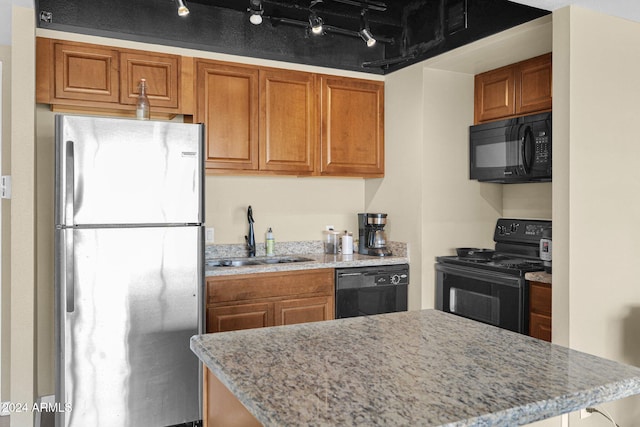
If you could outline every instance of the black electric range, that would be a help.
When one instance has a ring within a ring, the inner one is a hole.
[[[551,228],[551,221],[499,218],[494,231],[495,251],[490,258],[467,256],[441,256],[436,258],[436,308],[448,312],[521,333],[528,333],[528,284],[524,277],[525,273],[545,270],[539,256],[539,244],[543,229]]]

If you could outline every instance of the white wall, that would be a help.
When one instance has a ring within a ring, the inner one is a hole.
[[[554,305],[554,318],[559,310],[568,310],[563,324],[553,324],[555,339],[556,327],[568,327],[568,331],[556,331],[569,340],[569,347],[640,367],[640,283],[637,266],[640,255],[640,190],[640,170],[635,159],[640,155],[636,125],[640,116],[640,24],[574,7],[554,13],[554,32],[557,26],[559,39],[554,42],[554,64],[558,55],[564,55],[557,61],[566,67],[557,80],[554,73],[554,100],[562,97],[563,121],[554,120],[554,144],[558,143],[557,134],[566,136],[562,157],[554,158],[554,169],[563,168],[568,172],[557,180],[554,175],[554,300],[557,295],[563,306]],[[640,418],[640,397],[633,397],[605,406],[620,425],[635,426]],[[602,420],[592,417],[584,421],[575,421],[576,425],[595,426],[604,424]],[[555,229],[568,230],[556,240]],[[556,189],[567,197],[563,201],[556,198]],[[561,251],[555,252],[557,242]],[[556,167],[556,160],[564,161]]]

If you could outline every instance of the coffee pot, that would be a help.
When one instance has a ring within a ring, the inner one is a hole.
[[[387,247],[387,240],[386,233],[384,229],[387,221],[387,214],[383,213],[364,213],[358,214],[359,224],[359,235],[360,241],[358,246],[359,253],[365,255],[384,256],[388,256],[392,254]]]

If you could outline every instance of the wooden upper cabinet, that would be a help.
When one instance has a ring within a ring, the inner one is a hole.
[[[151,107],[159,107],[178,108],[179,92],[178,76],[180,75],[180,64],[179,57],[172,55],[167,55],[126,52],[122,52],[120,56],[120,84],[121,90],[120,103],[135,105],[139,94],[138,84],[143,77],[147,82],[147,93]]]
[[[499,118],[515,115],[515,70],[510,67],[508,68],[503,68],[485,73],[475,76],[475,119],[476,123],[493,120]]]
[[[380,177],[384,176],[384,83],[380,82],[328,76],[321,76],[321,150],[320,173],[326,175]]]
[[[516,107],[516,114],[525,114],[549,110],[552,108],[552,71],[551,54],[547,54],[524,62],[520,64],[517,70],[516,85],[517,100]]]
[[[260,170],[294,172],[300,174],[309,174],[314,171],[318,136],[317,125],[318,120],[315,95],[315,75],[310,73],[282,70],[270,70],[260,70],[260,93],[259,148]]]
[[[119,74],[118,51],[106,47],[82,45],[70,43],[55,43],[53,51],[54,87],[54,99],[61,99],[85,100],[112,103],[117,103],[119,99]]]
[[[258,170],[258,89],[259,85],[258,69],[250,67],[233,66],[213,61],[198,60],[196,66],[197,107],[196,122],[206,123],[206,166],[210,169],[235,169]]]
[[[50,104],[55,111],[84,112],[98,112],[102,114],[133,116],[138,93],[138,85],[141,78],[146,78],[152,117],[167,118],[176,114],[193,114],[193,58],[166,54],[37,37],[36,42],[36,102]]]
[[[494,120],[552,110],[552,57],[550,53],[494,70],[489,71],[475,76],[474,109],[475,113],[474,120],[476,124]]]

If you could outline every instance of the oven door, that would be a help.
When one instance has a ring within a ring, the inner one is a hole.
[[[436,308],[440,310],[524,334],[528,334],[528,301],[526,281],[519,277],[477,269],[440,264],[436,264]]]

